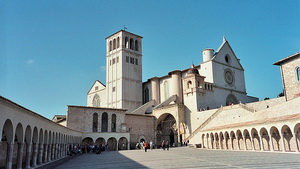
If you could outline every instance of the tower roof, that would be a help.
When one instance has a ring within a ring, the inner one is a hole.
[[[194,65],[193,63],[191,67],[188,71],[187,74],[199,74],[198,68],[197,70]]]
[[[138,36],[140,38],[144,38],[142,36],[135,34],[132,33],[124,30],[120,30],[107,37],[104,39],[107,39],[112,36],[120,32],[123,32],[131,34],[135,36]]]

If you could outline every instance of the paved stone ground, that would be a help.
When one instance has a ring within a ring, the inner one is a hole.
[[[141,150],[137,150],[113,152],[103,152],[100,154],[85,154],[74,157],[59,165],[53,168],[60,169],[80,169],[115,168],[122,169],[150,168],[157,169],[166,168],[170,169],[189,168],[229,168],[300,168],[300,154],[290,153],[270,153],[260,152],[238,151],[207,150],[185,147],[181,147],[179,148],[173,148],[168,151],[164,151],[160,149],[154,150],[149,150],[146,153]]]

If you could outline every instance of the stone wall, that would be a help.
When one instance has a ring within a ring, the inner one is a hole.
[[[283,81],[285,89],[285,92],[287,100],[293,99],[295,97],[299,96],[300,92],[300,81],[298,81],[296,71],[297,68],[300,67],[300,61],[299,57],[294,57],[288,62],[281,65],[281,70],[283,74]]]
[[[126,110],[121,109],[101,108],[92,107],[78,106],[68,106],[67,123],[67,127],[78,131],[85,132],[92,132],[93,126],[93,114],[96,113],[98,114],[98,123],[97,132],[101,132],[102,120],[102,114],[106,112],[108,115],[108,131],[106,132],[111,132],[112,116],[114,114],[116,114],[116,132],[122,132],[122,123],[124,123],[125,113]]]
[[[149,142],[152,140],[154,143],[155,136],[154,134],[155,130],[154,126],[155,121],[155,117],[153,116],[145,115],[127,114],[125,116],[125,122],[127,125],[127,130],[130,134],[130,143],[132,147],[135,147],[136,143],[140,141],[142,138]]]

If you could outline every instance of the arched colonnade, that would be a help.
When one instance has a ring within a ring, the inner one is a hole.
[[[0,146],[1,158],[0,167],[11,168],[15,166],[14,168],[28,168],[35,167],[44,163],[52,161],[66,156],[68,151],[74,147],[73,145],[80,143],[81,137],[79,136],[70,135],[70,132],[64,131],[58,131],[53,128],[42,127],[29,124],[25,124],[13,122],[11,119],[6,119],[2,127],[2,132]],[[67,129],[62,126],[57,126],[62,128]]]
[[[114,151],[125,150],[129,150],[130,148],[130,143],[127,137],[125,136],[122,136],[118,137],[106,137],[108,138],[100,137],[84,137],[81,144],[84,145],[94,145],[101,146],[105,147],[106,151]]]
[[[258,127],[239,129],[225,129],[221,131],[216,131],[202,132],[201,135],[202,144],[202,148],[213,149],[236,150],[241,150],[264,151],[271,151],[294,152],[299,152],[300,140],[300,123],[295,123],[297,124],[293,124],[287,125],[288,124],[275,125],[267,127]]]

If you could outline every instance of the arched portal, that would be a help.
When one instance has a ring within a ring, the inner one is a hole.
[[[128,142],[127,138],[123,137],[122,137],[119,139],[118,150],[127,150],[128,149],[128,145],[127,147],[128,143]]]
[[[168,141],[171,146],[173,145],[177,146],[178,144],[178,135],[176,121],[173,115],[169,114],[170,113],[165,113],[158,118],[157,123],[156,131],[157,133],[156,137],[157,143],[155,144],[159,145],[164,139],[164,141]]]
[[[116,150],[117,146],[117,142],[116,138],[112,137],[108,139],[107,144],[108,151],[116,151],[117,149]]]
[[[95,142],[95,144],[101,147],[101,146],[105,146],[105,139],[100,137],[101,138],[97,138]]]
[[[89,137],[85,137],[82,141],[82,145],[92,145],[94,143],[93,139]]]

